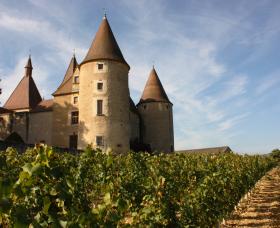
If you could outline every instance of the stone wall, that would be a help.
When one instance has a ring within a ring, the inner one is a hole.
[[[29,139],[28,143],[31,144],[35,144],[44,141],[47,145],[52,145],[52,131],[53,133],[52,127],[53,127],[52,123],[53,117],[53,112],[51,111],[47,111],[49,112],[44,112],[30,113],[29,122]]]
[[[130,141],[135,141],[135,140],[139,141],[140,139],[140,120],[138,115],[134,112],[130,111],[129,113],[130,123]]]
[[[138,110],[141,116],[142,120],[141,127],[143,142],[150,145],[152,151],[165,152],[174,152],[174,143],[173,122],[172,105],[168,103],[158,102],[151,102],[149,103],[144,103],[139,105]]]
[[[55,96],[54,98],[53,113],[53,123],[52,127],[53,131],[52,136],[52,142],[53,146],[61,147],[64,148],[68,148],[69,146],[69,139],[70,135],[77,134],[78,134],[78,124],[72,125],[71,122],[71,112],[74,111],[78,111],[78,105],[74,105],[73,102],[73,98],[74,94],[69,94],[67,95]],[[76,96],[78,96],[78,93],[76,93]]]
[[[28,139],[29,131],[29,112],[17,112],[13,114],[13,121],[12,128],[12,132],[16,132],[19,136],[20,135],[24,142],[27,143],[29,142],[29,137]]]
[[[11,120],[12,114],[8,113],[4,113],[6,114],[1,114],[0,117],[0,140],[2,140],[2,141],[6,139],[11,133]]]
[[[85,148],[90,143],[93,147],[97,147],[96,140],[96,136],[102,136],[104,145],[99,148],[104,150],[111,149],[116,153],[126,153],[129,149],[129,137],[130,133],[129,114],[129,100],[128,77],[128,67],[122,63],[111,61],[94,61],[83,64],[80,68],[80,79],[79,102],[80,116],[79,139],[78,147],[81,149]],[[103,100],[103,115],[97,115],[97,100]],[[97,82],[103,83],[103,90],[97,90]],[[103,69],[99,70],[97,66],[99,64],[103,64]]]

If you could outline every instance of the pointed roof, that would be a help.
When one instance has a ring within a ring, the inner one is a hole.
[[[129,68],[129,66],[125,60],[119,47],[112,31],[106,16],[104,16],[94,39],[92,42],[91,47],[90,47],[86,56],[82,63],[82,64],[89,61],[96,60],[111,60],[120,62],[126,64]]]
[[[169,100],[167,95],[163,87],[155,69],[154,70],[154,66],[152,70],[150,73],[148,80],[146,84],[141,98],[138,105],[142,103],[155,102],[162,102],[171,103]]]
[[[7,109],[13,110],[22,109],[31,109],[35,107],[42,99],[35,83],[32,77],[32,69],[33,69],[31,61],[31,57],[29,55],[29,58],[25,67],[25,74],[15,89],[12,93],[3,107]]]
[[[77,61],[75,57],[75,55],[72,56],[74,57],[72,57],[66,72],[62,82],[55,92],[53,94],[54,96],[57,95],[65,94],[73,92],[72,91],[72,82],[73,74],[75,70],[78,65]]]

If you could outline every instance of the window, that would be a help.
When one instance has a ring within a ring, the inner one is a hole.
[[[73,103],[76,104],[78,103],[78,97],[76,96],[74,97],[73,98]]]
[[[77,84],[79,83],[79,76],[74,76],[74,83]]]
[[[97,100],[97,115],[103,115],[103,100]]]
[[[103,83],[102,82],[98,82],[97,85],[97,90],[101,91],[102,89],[103,91]]]
[[[78,138],[77,134],[72,134],[74,135],[70,135],[69,138],[69,148],[72,149],[77,149],[77,146]]]
[[[97,66],[98,70],[103,70],[103,64],[102,63],[98,63]]]
[[[79,118],[79,112],[77,111],[75,111],[71,113],[71,123],[72,125],[77,124],[78,124]]]
[[[103,136],[96,136],[96,145],[99,146],[104,146],[104,140]]]

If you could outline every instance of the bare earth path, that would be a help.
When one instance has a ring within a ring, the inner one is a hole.
[[[263,227],[267,228],[274,227],[280,228],[280,165],[270,171],[258,182],[250,197],[248,199],[241,203],[240,207],[234,211],[231,217],[227,220],[226,220],[224,225],[220,226],[224,228],[231,227]]]

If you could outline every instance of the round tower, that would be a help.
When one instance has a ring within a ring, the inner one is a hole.
[[[90,144],[95,148],[99,148],[103,150],[112,149],[114,153],[125,153],[129,151],[129,136],[130,132],[129,117],[129,100],[128,73],[130,68],[124,58],[116,41],[106,17],[104,17],[88,52],[80,67],[79,103],[79,123],[78,148],[82,149]]]
[[[137,106],[141,117],[141,130],[142,142],[150,147],[152,151],[164,152],[168,153],[174,151],[174,144],[173,121],[173,113],[172,108],[173,104],[169,100],[166,94],[158,76],[153,66],[153,68],[146,84],[140,101]]]

